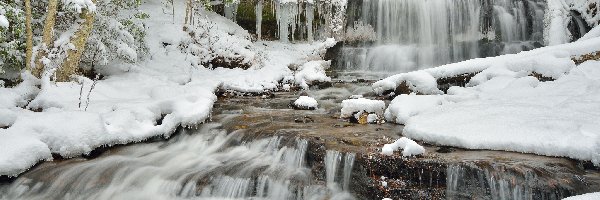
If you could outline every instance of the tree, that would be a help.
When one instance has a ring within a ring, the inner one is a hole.
[[[71,76],[77,73],[82,54],[83,54],[87,40],[92,30],[94,22],[94,13],[88,7],[80,13],[80,18],[84,19],[84,22],[80,26],[80,27],[71,39],[71,42],[76,48],[67,50],[67,55],[61,67],[57,69],[56,81],[62,82],[69,81]],[[96,3],[96,0],[92,0],[93,3]]]
[[[44,25],[43,32],[41,48],[38,52],[35,58],[35,67],[32,72],[36,77],[41,78],[42,73],[45,68],[43,60],[48,54],[48,50],[51,44],[53,36],[55,21],[58,8],[58,0],[49,0],[47,8],[47,13]]]
[[[26,58],[25,56],[26,69],[31,72],[32,68],[31,64],[32,58],[33,41],[32,20],[32,15],[31,0],[25,0],[26,20],[25,24],[26,28]]]

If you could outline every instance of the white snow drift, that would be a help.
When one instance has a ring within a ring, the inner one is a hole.
[[[513,151],[551,156],[561,156],[584,160],[590,160],[596,164],[600,164],[600,90],[600,61],[589,61],[577,66],[570,57],[600,51],[600,37],[583,41],[538,49],[518,54],[471,60],[416,72],[396,75],[373,84],[376,91],[383,91],[394,88],[404,81],[411,81],[417,89],[421,83],[428,87],[436,83],[429,76],[416,81],[408,78],[415,74],[427,73],[436,78],[449,77],[466,73],[477,73],[465,87],[451,87],[444,96],[433,90],[420,92],[431,95],[402,95],[395,98],[387,109],[385,115],[388,120],[407,125],[402,134],[413,139],[444,145],[455,146],[472,149],[485,149]],[[533,72],[556,79],[555,81],[543,82],[532,76]]]

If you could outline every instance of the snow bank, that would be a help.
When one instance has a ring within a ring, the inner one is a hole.
[[[217,99],[214,93],[217,89],[233,90],[241,92],[263,92],[267,90],[276,90],[282,81],[294,81],[294,73],[287,67],[291,64],[303,65],[310,60],[313,64],[307,64],[306,69],[317,71],[325,66],[326,61],[319,61],[325,49],[331,45],[332,41],[328,41],[300,44],[282,44],[271,42],[250,43],[248,32],[217,14],[201,11],[198,15],[206,15],[205,20],[195,22],[202,23],[215,22],[214,33],[226,39],[212,48],[221,53],[253,59],[259,57],[261,62],[250,62],[254,65],[249,70],[219,68],[211,70],[199,65],[196,57],[171,45],[162,46],[165,40],[170,44],[177,44],[186,39],[186,32],[182,31],[183,13],[176,14],[174,22],[172,16],[162,13],[163,6],[159,0],[153,0],[143,4],[140,8],[148,13],[155,13],[147,21],[148,34],[146,39],[152,56],[133,65],[116,63],[96,69],[108,75],[102,80],[95,81],[84,77],[78,77],[76,82],[44,83],[42,91],[36,87],[42,83],[29,75],[23,75],[24,82],[13,88],[0,88],[0,152],[0,175],[18,175],[41,160],[52,160],[52,154],[58,154],[64,157],[72,157],[90,153],[95,148],[107,145],[123,144],[141,141],[151,137],[169,137],[179,126],[194,127],[208,119],[213,105]],[[316,77],[307,71],[303,79],[314,80],[324,77]],[[175,6],[182,11],[185,5],[183,1],[175,1]],[[88,2],[79,0],[70,2]]]
[[[600,51],[600,38],[593,38],[583,41],[543,48],[517,54],[471,60],[420,71],[427,73],[436,78],[449,77],[466,73],[477,73],[465,87],[451,87],[446,95],[402,95],[395,98],[386,110],[385,118],[406,125],[402,134],[413,139],[444,145],[454,146],[471,149],[484,149],[512,151],[551,156],[569,157],[574,159],[589,160],[596,164],[600,164],[600,87],[600,61],[587,61],[577,67],[570,57]],[[406,74],[400,74],[388,78],[381,82],[374,84],[374,88],[383,91],[397,87],[399,80],[405,80]],[[540,74],[545,77],[552,77],[556,81],[540,82],[532,72]]]
[[[374,113],[378,115],[382,115],[385,108],[385,102],[380,100],[373,100],[362,98],[358,98],[360,99],[351,99],[343,100],[342,102],[342,106],[340,118],[347,118],[351,117],[353,113],[364,111],[368,113]]]
[[[489,68],[493,68],[471,80],[470,86],[477,85],[497,75],[510,75],[520,77],[536,72],[546,77],[559,78],[569,71],[574,65],[570,57],[591,53],[600,50],[600,38],[594,38],[583,41],[539,48],[530,51],[526,51],[516,54],[510,54],[487,58],[478,58],[465,61],[417,71],[394,75],[376,82],[372,85],[374,90],[377,94],[381,94],[386,91],[393,90],[406,81],[412,91],[424,94],[442,94],[437,88],[436,79],[451,77],[469,73],[479,73]]]
[[[594,61],[589,61],[571,70],[569,74],[556,81],[539,83],[531,77],[516,78],[508,77],[497,77],[480,86],[471,88],[465,88],[462,95],[470,93],[477,96],[476,98],[458,99],[454,102],[431,108],[407,120],[404,134],[412,138],[444,145],[457,146],[472,149],[482,149],[505,150],[552,156],[563,156],[583,160],[591,160],[598,165],[600,161],[600,125],[596,122],[600,121],[600,91],[600,62]]]
[[[564,200],[595,200],[600,199],[600,192],[596,192],[594,193],[590,193],[574,196],[563,199]]]
[[[391,155],[393,155],[393,152],[399,149],[403,149],[402,156],[406,157],[409,156],[420,155],[425,153],[425,149],[414,141],[405,137],[402,137],[394,142],[394,143],[389,144],[385,144],[382,148],[382,154],[390,156]]]
[[[399,124],[405,124],[407,120],[411,117],[419,114],[424,111],[436,106],[441,105],[444,100],[444,96],[438,95],[399,95],[393,99],[389,106],[385,111],[384,116],[387,121],[393,121]]]
[[[578,41],[581,41],[590,39],[600,37],[600,26],[597,26],[595,27],[586,34],[579,39]]]
[[[300,96],[297,100],[293,101],[295,102],[293,103],[296,108],[307,109],[315,109],[318,107],[318,103],[314,98],[306,96]]]

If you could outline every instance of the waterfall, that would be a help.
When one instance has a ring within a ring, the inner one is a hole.
[[[0,199],[130,199],[134,198],[139,199],[262,199],[285,200],[318,199],[354,199],[348,192],[330,188],[315,179],[306,161],[306,153],[308,149],[308,140],[298,139],[290,141],[281,137],[273,137],[242,142],[243,135],[236,133],[229,133],[206,124],[203,129],[192,134],[182,133],[168,141],[133,145],[121,148],[113,153],[90,160],[73,160],[56,163],[45,163],[20,177],[10,184],[0,185]],[[335,159],[336,170],[340,163],[341,154],[330,151]],[[346,177],[351,172],[344,172]],[[352,159],[347,158],[347,164]]]
[[[327,186],[332,189],[336,190],[340,188],[337,181],[336,183],[338,171],[339,170],[343,155],[341,152],[334,150],[327,150],[325,158],[326,176]],[[341,186],[344,191],[348,191],[354,163],[355,157],[355,153],[346,153],[344,157],[343,169],[342,176],[342,184]]]
[[[365,0],[359,5],[353,5],[360,7],[361,12],[356,18],[348,20],[361,21],[374,27],[376,40],[373,45],[343,48],[339,66],[348,69],[368,71],[391,72],[405,72],[432,67],[473,58],[492,56],[532,49],[541,46],[545,3],[541,1],[531,0]]]
[[[349,189],[350,179],[351,178],[353,165],[354,165],[355,153],[346,153],[344,165],[343,178],[343,188],[346,192]]]
[[[327,149],[325,158],[326,176],[327,186],[330,187],[334,187],[336,183],[335,180],[337,172],[338,167],[342,157],[340,152],[333,150],[328,150]]]
[[[505,166],[499,165],[485,166],[452,164],[447,167],[446,174],[446,197],[449,199],[459,199],[470,198],[474,195],[486,196],[490,199],[498,200],[519,199],[562,199],[570,193],[566,189],[551,183],[552,178],[542,177],[537,176],[534,170],[526,168],[509,169]],[[545,187],[539,185],[547,183],[547,187],[553,189],[539,189]]]

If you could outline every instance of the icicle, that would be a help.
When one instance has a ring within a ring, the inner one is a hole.
[[[262,19],[263,7],[264,0],[260,0],[259,2],[258,0],[256,7],[255,6],[256,22],[256,28],[257,40],[261,40],[262,23]]]
[[[234,1],[230,3],[225,3],[224,7],[224,11],[225,17],[235,22],[236,20],[237,12],[239,4],[239,1]]]
[[[313,31],[314,12],[314,5],[312,0],[308,0],[304,12],[305,10],[306,21],[307,37],[307,41],[311,42],[314,40]]]

